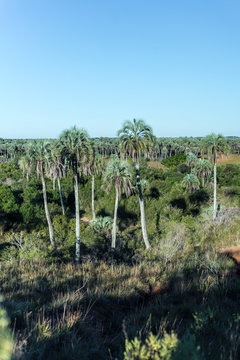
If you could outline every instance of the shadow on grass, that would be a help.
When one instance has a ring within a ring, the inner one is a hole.
[[[24,281],[17,276],[12,286],[4,287],[5,304],[16,331],[27,334],[27,345],[23,355],[17,358],[22,360],[29,359],[101,359],[123,359],[124,346],[123,323],[130,340],[140,332],[143,339],[151,328],[155,334],[164,330],[168,332],[175,331],[180,339],[187,333],[194,335],[204,359],[239,359],[240,353],[240,280],[237,272],[230,270],[226,273],[205,267],[186,266],[182,271],[177,271],[171,274],[165,287],[157,286],[160,284],[149,282],[149,288],[144,291],[134,287],[129,296],[120,295],[113,287],[121,289],[120,284],[127,280],[131,281],[131,275],[117,276],[114,280],[97,279],[96,274],[92,274],[87,284],[81,275],[58,281],[54,281],[54,270],[49,278],[43,277]]]

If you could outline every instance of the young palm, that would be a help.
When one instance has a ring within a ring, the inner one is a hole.
[[[47,170],[49,164],[50,152],[50,143],[47,141],[41,141],[40,140],[30,143],[28,150],[28,153],[31,157],[36,167],[37,174],[40,175],[41,180],[42,182],[42,186],[44,203],[44,207],[49,229],[50,242],[54,249],[56,248],[55,238],[54,235],[54,231],[52,223],[48,206],[47,197],[46,185],[45,180],[45,174]]]
[[[79,201],[78,174],[81,175],[82,171],[86,172],[89,157],[91,152],[91,148],[89,139],[86,131],[82,129],[80,130],[74,127],[69,130],[66,130],[61,134],[60,139],[61,148],[71,167],[73,169],[74,185],[75,204],[76,226],[76,257],[75,255],[76,262],[80,262],[80,224]]]
[[[131,189],[132,189],[131,185],[132,171],[131,165],[125,161],[120,160],[117,156],[113,156],[110,160],[107,165],[106,170],[103,176],[103,186],[105,191],[109,192],[113,185],[115,188],[115,202],[114,215],[112,231],[112,245],[111,243],[112,248],[116,248],[116,229],[117,217],[118,203],[121,196],[122,188],[128,197],[131,193]]]
[[[217,200],[216,201],[217,177],[217,165],[216,167],[218,155],[225,152],[227,150],[227,146],[225,138],[222,135],[213,133],[209,135],[202,141],[202,148],[203,152],[207,153],[208,155],[211,159],[213,163],[214,169],[214,192],[213,213],[213,220],[217,219],[216,218]]]
[[[124,121],[123,128],[118,131],[118,136],[120,136],[120,152],[123,154],[131,157],[135,163],[136,169],[136,174],[138,191],[141,217],[141,221],[142,231],[144,242],[147,249],[150,249],[150,244],[148,238],[146,223],[144,203],[142,193],[140,177],[139,159],[154,141],[154,138],[151,127],[145,124],[144,120],[139,120],[133,119],[133,122],[129,121]]]

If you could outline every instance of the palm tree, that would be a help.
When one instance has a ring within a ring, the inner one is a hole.
[[[60,180],[64,173],[64,166],[63,162],[61,149],[61,145],[59,141],[58,141],[51,144],[51,154],[50,163],[49,174],[53,179],[57,179],[58,188],[62,210],[62,213],[65,217],[65,208],[62,195],[61,182]],[[55,189],[55,186],[52,188]]]
[[[99,175],[102,174],[103,170],[104,164],[102,157],[94,151],[94,149],[93,148],[92,155],[90,161],[90,172],[92,176],[92,218],[93,222],[96,218],[95,212],[95,208],[94,195],[95,187],[95,175]]]
[[[42,186],[44,203],[44,207],[49,229],[50,242],[54,249],[56,248],[55,238],[54,235],[54,231],[52,223],[48,206],[47,197],[46,185],[45,180],[45,173],[47,170],[49,162],[50,154],[50,143],[47,141],[43,141],[40,140],[30,143],[28,150],[29,155],[32,159],[35,164],[37,173],[40,177],[42,182]]]
[[[109,192],[114,184],[115,190],[115,203],[113,223],[112,232],[112,245],[111,243],[112,248],[116,248],[116,227],[117,217],[118,203],[121,196],[121,191],[123,188],[127,197],[130,196],[132,187],[131,185],[132,171],[131,165],[127,162],[119,159],[117,155],[113,155],[107,165],[106,170],[103,176],[103,187],[105,191]]]
[[[183,179],[182,184],[183,187],[190,191],[196,190],[200,189],[199,188],[200,183],[198,178],[197,177],[197,176],[192,173],[191,174],[187,174]]]
[[[199,177],[202,181],[202,185],[204,188],[205,183],[205,179],[209,177],[212,173],[212,166],[208,159],[199,159],[198,160],[195,166],[195,173],[197,177]]]
[[[123,128],[118,131],[118,136],[120,136],[120,151],[121,153],[131,157],[135,163],[136,171],[137,184],[139,197],[141,220],[142,232],[145,245],[147,249],[151,248],[148,238],[146,223],[144,203],[142,193],[140,177],[140,173],[139,160],[148,146],[153,143],[154,138],[151,127],[145,124],[144,120],[139,120],[133,119],[133,122],[129,121],[124,121]]]
[[[202,142],[202,148],[203,152],[207,153],[209,157],[212,161],[214,166],[214,192],[213,213],[213,220],[217,219],[216,218],[217,201],[216,199],[217,179],[217,165],[216,167],[218,155],[225,152],[227,148],[227,146],[225,138],[220,134],[215,134],[213,133],[205,137]]]
[[[31,172],[32,165],[32,160],[28,153],[28,149],[26,149],[26,153],[19,159],[18,164],[20,168],[23,172],[23,178],[25,177],[25,173],[26,175],[27,182],[29,181],[29,177]]]
[[[61,148],[66,158],[73,170],[74,184],[75,205],[76,227],[76,251],[75,256],[76,262],[80,262],[80,223],[79,200],[78,175],[81,175],[83,170],[86,174],[86,170],[88,165],[88,160],[91,152],[91,148],[90,143],[87,132],[83,129],[79,130],[75,126],[69,130],[65,130],[60,136],[60,140]]]
[[[192,170],[195,166],[198,160],[197,156],[195,154],[191,153],[189,153],[186,158],[186,162],[189,167],[190,165],[190,167]]]

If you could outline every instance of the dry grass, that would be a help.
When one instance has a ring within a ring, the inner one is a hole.
[[[148,162],[148,166],[152,168],[158,168],[164,170],[162,171],[166,171],[167,169],[159,160],[157,161],[150,161]]]
[[[217,165],[222,166],[220,165],[224,165],[231,164],[240,165],[240,155],[232,155],[228,156],[223,156],[219,157],[219,159],[217,161]]]

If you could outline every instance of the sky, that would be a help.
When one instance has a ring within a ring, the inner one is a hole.
[[[125,120],[142,119],[152,127],[155,136],[204,136],[212,132],[240,136],[240,4],[238,0],[88,0],[0,0],[0,138],[57,138],[63,130],[75,126],[86,129],[91,137],[115,136]]]

